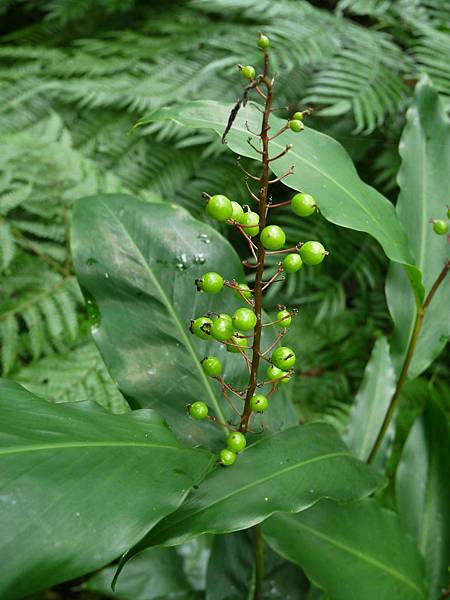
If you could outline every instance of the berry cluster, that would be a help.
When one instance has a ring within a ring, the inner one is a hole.
[[[224,426],[230,430],[226,440],[226,447],[219,454],[220,463],[227,466],[235,462],[237,454],[246,448],[246,437],[252,416],[268,409],[270,396],[278,389],[279,385],[288,383],[292,377],[296,358],[294,351],[286,346],[277,346],[289,328],[297,311],[280,305],[275,321],[262,323],[262,296],[268,287],[287,273],[296,273],[304,265],[319,265],[328,253],[319,241],[298,242],[294,247],[286,248],[286,234],[280,226],[265,223],[270,209],[288,204],[295,214],[303,218],[311,216],[318,209],[315,200],[309,193],[297,193],[288,201],[274,204],[268,196],[269,185],[280,181],[294,172],[292,167],[285,175],[271,180],[269,164],[289,152],[292,146],[288,144],[278,156],[269,156],[269,141],[286,131],[300,132],[304,129],[303,120],[312,110],[296,111],[280,131],[269,137],[269,116],[272,110],[273,79],[269,79],[268,72],[269,65],[268,48],[271,41],[261,33],[257,44],[264,54],[264,68],[262,74],[257,75],[254,67],[238,65],[239,70],[249,82],[241,99],[231,114],[225,137],[242,103],[250,90],[255,90],[264,100],[263,120],[260,133],[254,134],[259,138],[262,173],[260,178],[245,171],[247,178],[259,181],[259,195],[255,194],[247,184],[250,196],[257,204],[259,210],[253,211],[249,205],[242,205],[222,194],[211,195],[204,193],[207,214],[212,218],[235,227],[246,240],[254,262],[242,261],[245,266],[256,271],[252,289],[246,283],[225,279],[217,272],[208,272],[194,282],[200,293],[217,294],[227,287],[247,305],[238,308],[233,314],[210,312],[191,321],[190,332],[202,340],[214,340],[225,346],[228,352],[241,354],[249,373],[248,385],[243,389],[235,389],[221,377],[222,365],[218,356],[206,356],[201,362],[204,373],[218,382],[224,396],[238,416],[238,423],[221,423],[214,415],[210,415],[208,407],[203,401],[197,401],[187,407],[191,417],[199,420],[208,419]],[[276,271],[267,281],[263,280],[265,254],[279,254],[285,256],[277,265]],[[262,327],[274,326],[281,329],[268,349],[262,350],[261,343]],[[261,360],[267,362],[266,378],[263,382],[259,378]],[[264,386],[271,386],[269,392],[265,395],[258,392]],[[243,406],[235,407],[236,398],[243,402]],[[255,150],[250,137],[248,141]]]

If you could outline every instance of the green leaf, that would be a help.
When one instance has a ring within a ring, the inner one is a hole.
[[[333,600],[348,600],[352,599],[377,600],[381,599],[412,600],[425,599],[423,564],[411,538],[403,531],[397,514],[380,507],[372,498],[342,505],[329,501],[322,501],[313,507],[297,515],[277,514],[264,523],[263,532],[266,540],[276,552],[302,567],[312,582],[329,594]]]
[[[189,445],[204,444],[218,449],[223,445],[224,431],[214,423],[194,421],[186,416],[186,405],[198,400],[205,401],[222,422],[236,415],[219,395],[220,385],[204,374],[200,361],[205,355],[218,355],[223,363],[223,377],[228,382],[239,386],[247,381],[248,375],[241,355],[227,352],[222,344],[200,340],[189,332],[189,321],[210,311],[230,313],[243,304],[230,289],[223,289],[217,296],[197,292],[193,282],[207,271],[219,271],[224,278],[244,280],[242,265],[232,246],[219,234],[206,224],[197,221],[184,209],[175,205],[147,203],[126,195],[100,195],[77,201],[74,211],[72,246],[77,275],[86,298],[91,317],[92,333],[109,371],[121,390],[134,406],[155,408],[166,418],[174,432]],[[282,427],[295,422],[292,409],[280,394],[260,422],[271,428]],[[264,346],[269,346],[275,334],[265,330]]]
[[[450,189],[450,123],[444,112],[439,96],[426,77],[417,84],[414,101],[407,113],[407,119],[400,143],[399,149],[402,160],[398,181],[401,190],[397,206],[397,214],[407,231],[416,259],[417,267],[422,271],[425,294],[429,291],[448,258],[448,245],[444,236],[434,234],[430,219],[446,218],[446,200],[444,190]],[[450,323],[447,313],[450,302],[450,277],[439,288],[427,310],[423,326],[409,370],[409,376],[412,380],[425,370],[443,349],[450,334]],[[416,305],[408,290],[408,283],[405,274],[393,263],[389,270],[386,287],[386,295],[390,312],[395,325],[391,346],[396,370],[400,370],[415,322]]]
[[[366,496],[382,485],[383,479],[370,467],[356,459],[348,450],[332,427],[323,423],[314,423],[299,427],[294,427],[261,439],[247,448],[232,467],[216,469],[198,488],[194,489],[180,509],[166,519],[123,558],[122,564],[134,554],[151,545],[175,545],[205,533],[225,533],[248,528],[261,522],[277,511],[296,512],[306,509],[324,496],[344,501]]]
[[[396,380],[390,356],[388,340],[384,337],[380,337],[376,342],[364,373],[364,377],[351,409],[347,429],[343,439],[361,460],[366,461],[374,444],[383,423],[384,418],[395,390]]]
[[[448,422],[445,414],[436,402],[430,400],[422,417],[417,420],[408,437],[396,475],[396,495],[400,514],[406,527],[415,538],[419,549],[424,558],[430,587],[429,600],[439,597],[441,589],[447,585],[447,563],[450,552],[450,518],[448,508],[448,483],[450,479],[450,439]]]
[[[138,540],[163,517],[179,506],[192,486],[199,483],[211,466],[211,455],[208,451],[183,448],[176,440],[161,417],[151,410],[143,410],[121,415],[111,415],[94,403],[81,403],[53,405],[31,394],[15,383],[0,380],[0,484],[2,491],[2,521],[0,531],[2,562],[0,585],[0,596],[11,600],[97,569],[110,562]]]
[[[274,156],[283,150],[288,143],[294,147],[285,156],[271,164],[272,173],[280,177],[290,166],[294,164],[295,172],[283,181],[287,186],[313,194],[324,217],[335,224],[368,233],[377,239],[390,259],[405,265],[414,264],[407,237],[391,203],[383,196],[360,179],[350,158],[340,144],[331,138],[306,126],[301,135],[288,131],[270,142],[271,155]],[[138,123],[143,124],[161,120],[172,120],[179,124],[190,127],[212,129],[222,136],[233,105],[209,101],[187,103],[157,110]],[[254,104],[250,103],[241,109],[227,138],[229,148],[240,155],[255,158],[259,156],[247,143],[248,138],[253,138],[253,142],[257,142],[257,138],[248,132],[246,122],[252,131],[260,130],[261,115]],[[421,288],[420,273],[412,267],[409,271],[418,294]],[[270,121],[273,134],[283,127],[286,122],[272,115]]]

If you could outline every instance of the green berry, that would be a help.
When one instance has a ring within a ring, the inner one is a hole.
[[[207,317],[200,317],[191,322],[190,331],[196,336],[202,339],[207,340],[211,339],[211,327],[213,323],[211,319]]]
[[[298,253],[290,253],[283,259],[282,263],[284,271],[288,273],[294,273],[301,269],[303,265],[302,259]]]
[[[232,465],[235,461],[237,457],[236,453],[232,451],[227,448],[220,450],[219,456],[220,460],[223,465],[228,466]]]
[[[250,407],[253,412],[263,413],[268,407],[269,403],[267,397],[261,394],[257,394],[253,395],[250,401]]]
[[[241,331],[247,331],[251,330],[255,327],[257,320],[256,313],[255,315],[254,311],[248,308],[240,308],[235,311],[232,319],[233,325],[235,328]]]
[[[277,320],[281,320],[276,324],[280,327],[287,328],[291,325],[292,319],[291,315],[289,311],[285,309],[281,310],[277,313]]]
[[[258,43],[258,47],[264,49],[268,48],[270,44],[270,41],[268,37],[261,33],[259,35]]]
[[[209,198],[207,205],[207,212],[209,216],[217,220],[222,221],[226,221],[231,218],[233,210],[232,204],[230,200],[224,195],[219,194],[213,196]]]
[[[241,432],[235,431],[229,434],[226,441],[228,449],[235,453],[239,453],[245,449],[247,443],[245,436]]]
[[[255,79],[256,74],[255,70],[253,66],[248,65],[240,68],[241,74],[247,79],[251,80]]]
[[[232,318],[229,314],[223,313],[219,313],[221,314],[216,314],[211,317],[213,321],[214,321],[220,318],[229,321],[229,323],[232,323]]]
[[[247,338],[241,337],[240,338],[239,334],[235,333],[233,336],[228,342],[226,346],[227,351],[234,353],[239,353],[241,348],[242,351],[243,350],[247,347]]]
[[[214,272],[209,272],[205,274],[200,278],[196,280],[196,284],[198,289],[208,293],[216,294],[222,290],[224,282],[222,277],[218,273]]]
[[[201,362],[203,370],[206,375],[210,377],[217,377],[220,375],[222,366],[220,359],[214,356],[209,356],[204,358]]]
[[[254,212],[250,211],[245,213],[242,220],[242,224],[248,226],[243,228],[244,232],[251,237],[258,235],[259,231],[259,215]],[[247,227],[252,226],[254,227]]]
[[[224,341],[230,338],[233,334],[233,327],[231,322],[227,318],[220,317],[212,321],[211,330],[211,334],[216,340],[220,341]]]
[[[314,198],[310,194],[304,193],[298,193],[292,198],[291,203],[291,210],[296,214],[301,217],[307,217],[314,213],[316,209],[316,203]]]
[[[448,230],[448,225],[445,221],[441,220],[435,220],[433,223],[433,228],[435,232],[439,235],[443,235],[447,234]]]
[[[271,364],[267,369],[266,373],[268,378],[276,383],[288,383],[290,379],[290,375],[288,376],[288,372],[281,369]]]
[[[311,265],[317,265],[321,263],[326,255],[326,251],[324,247],[320,242],[314,241],[309,241],[302,245],[299,251],[301,257],[304,263]]]
[[[277,367],[282,370],[286,371],[292,368],[296,361],[296,357],[294,352],[291,348],[281,346],[275,350],[272,354],[271,358],[271,362]]]
[[[275,225],[269,225],[262,230],[260,237],[262,243],[265,248],[269,250],[279,250],[285,244],[286,238],[284,231],[279,226]]]
[[[235,220],[238,223],[242,223],[243,215],[244,217],[244,212],[242,206],[238,203],[234,201],[231,201],[232,207],[232,214],[231,219]]]
[[[289,121],[289,126],[292,132],[299,132],[303,130],[304,128],[304,126],[301,120],[296,119]]]
[[[234,289],[234,295],[240,299],[242,299],[242,296],[247,299],[251,298],[252,294],[249,287],[246,283],[239,283],[241,284],[237,284],[239,289]],[[238,292],[241,291],[242,295]]]
[[[292,117],[292,121],[293,120],[303,121],[304,116],[302,112],[298,111],[297,112],[296,111]]]
[[[201,420],[206,418],[208,414],[208,408],[206,404],[203,402],[197,401],[190,405],[189,408],[189,412],[190,416],[197,420]]]

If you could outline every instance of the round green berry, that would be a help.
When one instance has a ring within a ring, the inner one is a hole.
[[[208,376],[213,378],[219,376],[221,372],[222,367],[221,362],[217,357],[213,356],[209,356],[204,358],[201,362],[204,373]]]
[[[264,49],[268,48],[270,44],[270,42],[269,38],[265,35],[261,33],[259,34],[258,43],[258,47]]]
[[[433,228],[435,232],[439,235],[443,235],[447,234],[449,227],[448,229],[448,224],[443,220],[435,220],[433,223]]]
[[[311,265],[317,265],[321,263],[327,253],[324,247],[320,242],[314,241],[309,241],[302,245],[299,251],[301,257],[304,263]]]
[[[299,132],[303,130],[304,128],[304,126],[301,120],[295,119],[294,119],[289,122],[289,128],[294,132]]]
[[[209,216],[217,220],[222,221],[226,221],[231,218],[233,211],[232,203],[226,196],[219,194],[210,197],[207,204],[207,212]]]
[[[279,327],[286,328],[287,328],[291,325],[292,319],[291,313],[288,310],[285,309],[278,311],[277,316],[278,323],[276,323]]]
[[[246,226],[242,229],[248,236],[253,237],[259,234],[259,215],[254,212],[250,211],[245,213],[242,219],[242,224]]]
[[[260,237],[262,243],[265,248],[269,250],[279,250],[285,244],[286,238],[284,231],[279,226],[275,225],[269,225],[262,230]]]
[[[238,289],[234,289],[234,293],[236,297],[240,299],[243,297],[248,299],[251,298],[252,294],[249,287],[246,283],[239,283],[238,285],[237,283]]]
[[[227,318],[220,317],[212,321],[211,330],[211,334],[216,340],[220,341],[224,341],[230,338],[233,334],[233,327],[231,322]]]
[[[226,442],[228,449],[235,453],[239,453],[245,449],[247,443],[245,436],[241,432],[235,431],[228,435]]]
[[[227,351],[234,353],[238,353],[243,350],[247,347],[247,338],[239,336],[239,334],[235,332],[235,334],[228,341],[226,347]]]
[[[208,293],[216,294],[222,290],[224,282],[222,277],[218,273],[214,272],[209,272],[205,274],[200,278],[196,280],[196,284],[198,289]]]
[[[267,397],[261,394],[257,394],[253,395],[250,401],[250,407],[253,412],[263,413],[268,407],[269,403]]]
[[[302,112],[298,111],[297,112],[296,111],[292,117],[292,121],[293,120],[303,121],[304,116]]]
[[[238,203],[234,201],[231,201],[232,207],[232,214],[231,219],[235,220],[238,223],[242,223],[243,215],[244,217],[244,212],[242,206]]]
[[[288,377],[288,372],[281,369],[271,364],[267,369],[266,373],[268,378],[275,383],[288,383],[290,379],[290,374]]]
[[[189,412],[190,416],[197,420],[201,420],[206,418],[208,414],[208,408],[206,404],[203,402],[197,401],[190,405],[189,408]]]
[[[256,72],[255,71],[254,67],[250,65],[246,65],[248,66],[242,66],[240,70],[242,75],[247,79],[251,80],[255,79]]]
[[[291,369],[294,365],[296,361],[296,356],[293,350],[288,347],[281,346],[275,350],[272,354],[271,359],[272,364],[281,369],[285,371]]]
[[[294,195],[291,201],[291,210],[297,215],[301,217],[307,217],[314,213],[316,209],[316,203],[314,198],[310,194],[304,193],[299,193]]]
[[[226,466],[231,466],[235,461],[237,457],[236,453],[232,451],[227,448],[220,450],[219,456],[221,463]]]
[[[228,322],[232,323],[232,319],[231,315],[225,313],[221,313],[219,314],[215,314],[211,317],[213,321],[214,321],[220,318],[223,319],[227,320]]]
[[[301,269],[303,265],[302,259],[298,253],[290,253],[283,259],[282,263],[284,271],[288,273],[294,273]]]
[[[191,322],[190,331],[196,336],[202,339],[207,340],[211,339],[211,327],[213,322],[210,318],[206,317],[201,317],[196,319]]]
[[[236,310],[232,318],[233,326],[237,329],[241,331],[247,331],[251,330],[255,327],[257,320],[256,315],[253,310],[244,307]]]

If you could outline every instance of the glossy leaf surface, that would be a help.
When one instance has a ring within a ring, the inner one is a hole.
[[[263,524],[264,536],[273,549],[289,560],[301,566],[312,581],[324,590],[334,600],[378,600],[383,599],[408,600],[422,600],[426,599],[423,563],[411,537],[404,531],[396,514],[380,507],[372,498],[341,505],[330,501],[321,501],[313,507],[297,515],[279,514],[273,516]]]
[[[445,413],[436,402],[430,400],[423,415],[416,423],[410,433],[403,451],[396,475],[396,496],[399,510],[406,527],[416,539],[417,545],[424,558],[430,587],[429,600],[439,597],[441,589],[446,587],[448,558],[450,554],[450,518],[448,509],[450,488],[450,433]]]
[[[2,559],[0,567],[0,597],[9,599],[20,598],[32,592],[81,575],[101,567],[114,559],[144,535],[156,522],[179,506],[190,488],[202,479],[211,466],[211,454],[205,450],[186,449],[179,444],[160,416],[150,409],[119,415],[110,415],[96,404],[87,402],[54,405],[34,396],[15,383],[0,380],[0,472],[2,508],[0,530],[0,540]]]
[[[190,319],[205,315],[209,310],[231,313],[245,302],[236,299],[232,291],[224,288],[218,295],[197,292],[194,281],[207,271],[218,271],[225,278],[243,280],[244,276],[238,256],[229,243],[211,227],[192,218],[187,211],[176,205],[147,203],[126,195],[100,195],[79,200],[75,205],[72,245],[77,276],[86,298],[91,317],[92,333],[110,372],[124,394],[135,406],[155,408],[164,416],[175,433],[189,445],[204,444],[217,450],[223,445],[224,430],[213,423],[195,421],[186,416],[186,405],[199,400],[206,402],[214,415],[223,421],[235,415],[226,402],[220,398],[218,383],[204,374],[200,361],[205,355],[217,355],[223,363],[223,376],[228,383],[243,384],[248,376],[242,356],[227,352],[223,344],[198,339],[189,332]],[[293,413],[280,393],[269,411],[258,421],[276,429],[296,422]],[[264,344],[268,346],[277,332],[265,331]]]
[[[398,178],[400,193],[396,209],[400,220],[406,229],[416,258],[416,264],[423,274],[423,284],[427,294],[449,257],[446,236],[439,236],[434,233],[430,219],[445,219],[448,199],[445,195],[450,188],[450,123],[444,112],[442,104],[436,91],[426,78],[417,83],[414,101],[407,113],[407,119],[399,147],[402,160]],[[409,378],[415,378],[426,369],[441,351],[450,335],[450,320],[447,315],[450,304],[450,277],[441,285],[427,310],[423,326],[409,370]],[[416,309],[414,300],[409,291],[405,273],[393,263],[389,271],[386,288],[387,301],[395,326],[392,342],[393,357],[397,370],[400,369],[414,325]]]

